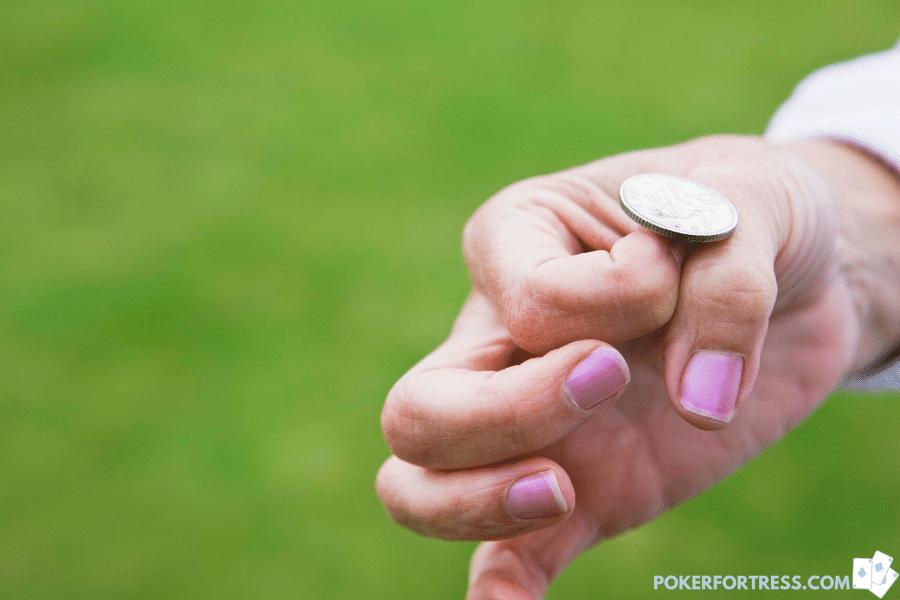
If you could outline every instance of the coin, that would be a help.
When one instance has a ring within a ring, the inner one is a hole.
[[[633,176],[624,181],[620,189],[620,203],[626,214],[636,222],[656,233],[672,239],[691,242],[713,242],[727,238],[734,230],[738,221],[737,211],[730,201],[717,191],[705,185],[683,177],[654,173],[646,173]]]

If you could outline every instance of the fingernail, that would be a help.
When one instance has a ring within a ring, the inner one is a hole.
[[[573,368],[566,381],[565,388],[568,395],[576,405],[585,410],[591,408],[620,391],[628,382],[628,377],[622,361],[617,352],[608,347],[599,347]]]
[[[508,513],[515,517],[523,519],[533,519],[549,517],[565,513],[568,509],[566,500],[561,490],[554,471],[550,470],[524,477],[514,482],[507,491],[506,504]]]
[[[742,375],[743,357],[734,353],[711,351],[698,351],[692,356],[683,374],[680,397],[680,402],[684,408],[693,413],[727,424],[732,418]]]

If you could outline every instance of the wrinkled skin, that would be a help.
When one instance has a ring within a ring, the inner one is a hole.
[[[398,381],[387,399],[382,424],[394,454],[383,466],[376,481],[380,497],[396,521],[423,534],[450,539],[483,539],[472,561],[468,598],[542,598],[555,575],[576,555],[600,541],[637,526],[715,484],[802,421],[859,361],[866,325],[836,256],[842,240],[835,227],[834,189],[808,165],[754,138],[706,138],[676,147],[624,155],[556,175],[527,181],[506,189],[480,209],[466,228],[464,246],[475,287],[446,342]],[[615,194],[618,184],[633,173],[653,171],[685,175],[714,185],[736,204],[742,221],[731,240],[697,249],[673,246],[621,217]],[[727,350],[743,356],[744,368],[735,416],[730,422],[719,422],[685,411],[678,402],[679,380],[691,353],[699,349]],[[612,343],[630,370],[630,382],[613,397],[586,411],[574,406],[565,391],[565,376],[593,349]],[[509,516],[504,499],[511,483],[523,475],[553,470],[567,505],[565,513],[531,520]]]

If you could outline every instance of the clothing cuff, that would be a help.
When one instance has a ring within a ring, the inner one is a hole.
[[[891,49],[822,68],[811,74],[798,85],[791,96],[776,112],[768,125],[765,137],[770,141],[778,143],[811,138],[827,138],[839,140],[866,151],[900,173],[900,43]]]

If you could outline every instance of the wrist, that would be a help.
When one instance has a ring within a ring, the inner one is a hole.
[[[829,186],[838,223],[838,235],[836,249],[839,271],[844,279],[859,321],[860,339],[853,371],[864,370],[876,365],[897,350],[900,345],[900,181],[890,168],[868,154],[852,146],[831,140],[807,140],[786,145],[782,147],[812,167]]]

